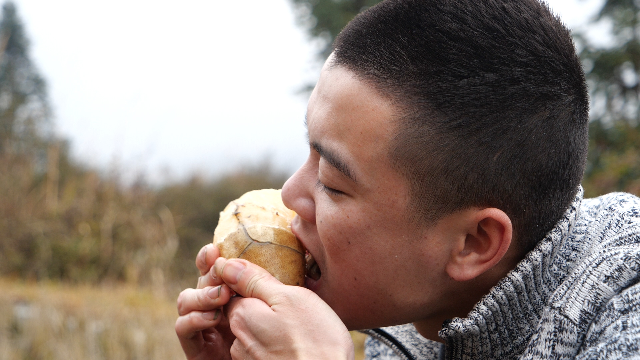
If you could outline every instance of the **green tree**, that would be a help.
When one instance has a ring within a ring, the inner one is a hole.
[[[309,33],[312,38],[320,42],[320,50],[318,54],[321,61],[324,61],[329,55],[331,51],[331,45],[336,36],[348,22],[360,12],[380,2],[379,0],[292,0],[296,11],[298,21]]]
[[[581,53],[590,89],[591,100],[590,149],[587,169],[584,184],[587,195],[593,196],[612,191],[627,191],[640,195],[640,36],[640,2],[632,0],[606,0],[597,16],[593,19],[593,23],[609,22],[612,26],[610,35],[612,39],[607,45],[596,45],[588,38],[580,34],[576,36],[578,43],[582,45]]]
[[[10,153],[27,154],[43,148],[49,135],[51,110],[48,101],[45,83],[35,67],[29,56],[29,42],[17,13],[15,5],[11,2],[5,2],[2,8],[2,18],[0,22],[0,154]]]

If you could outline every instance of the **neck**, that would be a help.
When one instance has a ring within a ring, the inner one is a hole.
[[[413,323],[418,333],[427,339],[439,342],[443,342],[438,333],[442,328],[444,322],[454,318],[464,318],[485,295],[503,278],[512,270],[523,257],[515,252],[509,253],[494,267],[475,279],[463,282],[454,282],[453,291],[448,292],[443,298],[443,303],[447,303],[448,305],[445,311],[429,318],[420,320]]]
[[[435,322],[424,322],[420,321],[418,322],[414,322],[413,324],[417,331],[425,338],[430,340],[440,342],[444,341],[439,337],[438,333],[442,327],[442,322],[439,323]]]
[[[464,317],[472,310],[474,305],[481,299],[484,294],[488,293],[489,288],[481,293],[472,290],[467,286],[465,292],[450,293],[446,298],[448,299],[449,305],[445,312],[442,312],[429,318],[420,320],[413,323],[414,326],[420,335],[430,340],[441,342],[444,341],[439,337],[438,333],[442,328],[444,322],[456,317]]]

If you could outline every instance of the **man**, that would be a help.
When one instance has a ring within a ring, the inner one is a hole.
[[[284,185],[282,197],[286,205],[298,213],[291,228],[318,263],[320,278],[307,278],[306,288],[284,286],[259,267],[245,261],[222,259],[214,246],[205,246],[195,260],[201,273],[197,289],[187,289],[179,296],[176,331],[188,359],[267,358],[337,359],[354,357],[347,329],[368,329],[367,356],[374,359],[615,358],[640,357],[640,200],[625,193],[584,201],[580,184],[587,152],[588,100],[584,76],[568,30],[537,0],[393,0],[384,2],[357,16],[339,35],[309,101],[306,121],[310,147],[309,159]]]

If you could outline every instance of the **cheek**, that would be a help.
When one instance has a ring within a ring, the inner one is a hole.
[[[360,266],[371,266],[370,263],[375,262],[377,257],[380,255],[375,252],[381,250],[380,246],[375,244],[379,239],[375,238],[376,231],[372,228],[371,224],[366,221],[366,216],[358,216],[358,212],[346,211],[340,211],[332,207],[326,210],[319,207],[317,209],[317,230],[324,247],[325,259],[329,267],[336,266],[336,271],[345,271],[344,267],[348,267],[350,272],[357,272]],[[334,271],[330,267],[329,271]]]
[[[346,246],[350,245],[349,239],[362,230],[362,222],[356,217],[352,216],[352,212],[330,203],[321,202],[316,205],[316,222],[321,239],[325,239],[334,246]]]

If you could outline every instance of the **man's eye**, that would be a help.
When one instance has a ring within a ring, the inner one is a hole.
[[[343,195],[345,194],[341,191],[331,188],[327,186],[319,180],[318,180],[316,184],[316,186],[326,193],[330,195]]]

